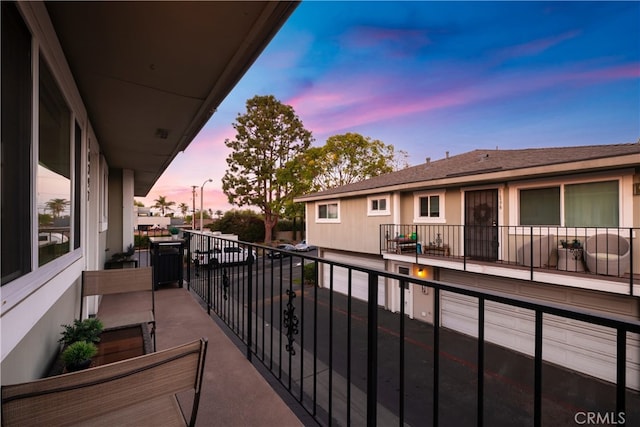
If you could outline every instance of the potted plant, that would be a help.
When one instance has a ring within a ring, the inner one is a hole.
[[[171,227],[170,226],[169,231],[171,235],[172,239],[176,240],[178,239],[179,229],[175,227]]]
[[[113,254],[111,258],[111,262],[121,262],[130,260],[131,256],[133,256],[135,252],[135,248],[133,244],[130,244],[127,248],[125,252],[121,252]]]
[[[75,319],[72,325],[61,325],[65,329],[61,333],[62,337],[58,340],[66,346],[68,346],[76,342],[83,341],[94,343],[98,343],[100,340],[100,335],[103,329],[103,323],[97,318],[89,318],[83,320]]]
[[[566,240],[560,240],[560,241],[562,248],[567,249],[581,249],[582,247],[580,240],[576,239],[574,239],[570,242]]]
[[[72,372],[88,368],[91,363],[91,359],[97,352],[97,346],[91,342],[83,341],[78,341],[69,345],[62,353],[62,360],[68,372]]]

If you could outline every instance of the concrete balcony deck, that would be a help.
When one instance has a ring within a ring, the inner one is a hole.
[[[157,350],[164,349],[203,337],[207,338],[209,343],[202,391],[197,421],[197,426],[299,426],[304,424],[265,379],[247,359],[245,354],[237,347],[186,288],[164,287],[155,292],[155,307],[157,326]],[[99,314],[114,310],[122,311],[138,303],[132,294],[104,296],[100,306]]]

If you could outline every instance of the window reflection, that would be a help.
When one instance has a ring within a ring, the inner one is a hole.
[[[70,251],[71,197],[71,177],[70,150],[71,114],[53,77],[42,56],[40,60],[39,105],[39,149],[36,188],[37,188],[38,240],[38,264],[42,265]]]

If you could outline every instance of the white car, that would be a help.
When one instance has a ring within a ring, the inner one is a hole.
[[[195,266],[209,266],[209,268],[215,268],[221,265],[234,265],[247,263],[250,255],[252,255],[254,260],[256,259],[256,255],[255,251],[251,251],[237,246],[225,246],[221,248],[213,248],[209,251],[203,250],[194,250],[192,258]]]
[[[307,244],[306,240],[304,240],[299,243],[295,245],[295,250],[301,252],[306,252],[311,251],[316,249],[316,246],[308,244]]]

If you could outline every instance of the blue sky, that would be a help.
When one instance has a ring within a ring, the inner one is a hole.
[[[562,2],[352,1],[303,1],[188,149],[177,157],[143,201],[148,207],[158,195],[191,205],[191,187],[212,178],[205,188],[205,208],[230,210],[220,185],[229,152],[223,140],[236,136],[232,125],[237,115],[245,113],[245,101],[253,96],[270,94],[292,107],[315,138],[314,145],[322,145],[329,136],[354,131],[408,152],[410,165],[420,164],[427,156],[434,160],[480,148],[524,148],[637,142],[640,137],[640,2]]]

